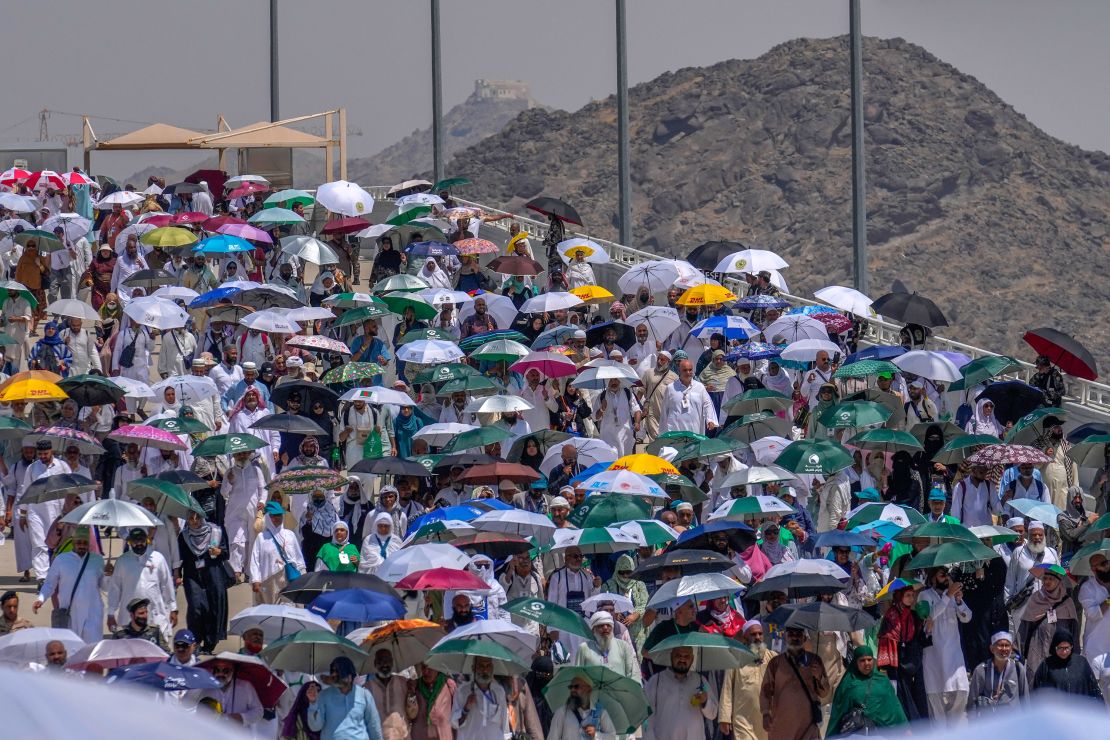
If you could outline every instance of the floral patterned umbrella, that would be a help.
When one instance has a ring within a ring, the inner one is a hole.
[[[290,494],[310,493],[316,490],[333,490],[345,487],[348,480],[335,471],[321,467],[311,467],[309,468],[300,468],[283,472],[274,477],[269,484],[270,490]]]
[[[343,342],[318,335],[304,336],[297,335],[292,337],[285,342],[286,346],[290,346],[307,349],[313,351],[328,352],[332,352],[349,355],[352,354],[348,346]]]
[[[478,238],[468,238],[454,242],[454,246],[459,250],[460,254],[468,255],[473,254],[495,254],[500,250],[494,243],[484,239]]]
[[[59,426],[35,428],[26,438],[28,443],[33,444],[42,439],[46,439],[52,442],[55,452],[61,453],[69,446],[76,445],[81,454],[88,454],[92,455],[105,453],[105,449],[93,436],[81,431]]]
[[[1001,444],[993,444],[984,448],[967,458],[968,464],[991,466],[998,465],[1043,464],[1051,462],[1052,458],[1036,448],[1023,445]]]
[[[375,362],[351,362],[328,371],[321,380],[324,385],[339,384],[372,378],[383,373],[384,369]]]

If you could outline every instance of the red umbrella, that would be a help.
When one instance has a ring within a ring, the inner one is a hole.
[[[181,212],[174,215],[171,219],[170,224],[178,226],[200,224],[208,220],[209,216],[200,212]]]
[[[262,659],[254,656],[224,651],[197,664],[196,667],[211,671],[212,666],[215,662],[224,661],[232,664],[235,678],[246,680],[254,687],[259,699],[264,707],[271,708],[275,706],[282,695],[288,688],[287,684],[279,678]]]
[[[87,185],[94,184],[95,180],[78,171],[73,171],[65,173],[62,177],[64,181],[69,185]]]
[[[460,476],[460,480],[470,484],[497,484],[502,478],[518,483],[529,483],[540,479],[542,475],[530,467],[518,463],[500,462],[472,466]]]
[[[66,187],[65,181],[60,174],[52,170],[44,170],[32,173],[24,183],[29,189],[34,190],[40,182],[45,180],[45,184],[59,190],[64,190]]]
[[[228,193],[227,198],[232,199],[243,197],[257,193],[269,191],[269,187],[261,183],[255,182],[245,182],[235,189]]]
[[[1044,464],[1053,460],[1043,452],[1031,446],[1007,444],[994,444],[980,449],[965,460],[972,465],[982,465],[986,466],[1031,464],[1035,465]]]
[[[464,590],[471,591],[488,590],[489,586],[481,578],[468,571],[439,567],[411,573],[394,585],[396,589],[402,591],[417,591]]]
[[[1096,361],[1088,350],[1079,342],[1069,335],[1051,328],[1039,328],[1025,332],[1023,339],[1038,353],[1047,357],[1064,372],[1079,378],[1093,381],[1098,378]]]
[[[171,224],[173,216],[169,214],[157,214],[144,219],[142,223],[151,225],[155,227],[163,227]]]
[[[225,216],[217,216],[209,218],[203,222],[202,226],[207,231],[214,232],[218,231],[220,227],[231,224],[237,224],[244,225],[249,222],[232,216],[223,215]]]
[[[345,217],[327,222],[323,229],[323,233],[328,234],[349,234],[364,230],[372,225],[370,221],[357,217]]]
[[[30,177],[31,172],[25,169],[14,167],[0,173],[0,185],[11,186],[23,181]]]
[[[848,331],[852,328],[852,321],[846,316],[840,313],[826,312],[811,314],[812,318],[824,324],[832,333],[839,334]]]
[[[464,551],[469,550],[484,554],[496,560],[501,560],[516,554],[530,551],[533,547],[532,543],[517,535],[487,532],[480,532],[463,536],[450,541],[452,546]]]

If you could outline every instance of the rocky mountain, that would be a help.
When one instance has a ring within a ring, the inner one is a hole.
[[[444,116],[445,148],[449,157],[500,131],[505,125],[523,111],[542,108],[531,98],[530,89],[527,83],[515,81],[497,81],[480,79],[475,81],[475,89],[464,102],[451,108]],[[392,184],[433,169],[431,127],[414,132],[400,141],[367,158],[353,159],[349,162],[349,179],[359,183]]]
[[[1110,296],[1110,156],[1069,145],[1044,133],[978,81],[903,39],[866,39],[864,48],[868,227],[872,296],[888,291],[895,280],[936,300],[951,321],[946,336],[1031,359],[1031,350],[1019,339],[1024,329],[1045,325],[1072,333],[1105,360],[1110,353],[1110,335],[1088,316]],[[848,39],[788,41],[754,60],[734,60],[665,74],[630,90],[634,246],[678,257],[708,239],[731,239],[778,252],[792,265],[785,273],[792,292],[803,295],[829,284],[850,284],[852,256]],[[500,132],[457,154],[447,171],[468,175],[475,183],[465,197],[513,209],[540,193],[565,198],[578,208],[590,233],[614,239],[617,201],[615,99],[610,97],[576,111],[526,110]]]

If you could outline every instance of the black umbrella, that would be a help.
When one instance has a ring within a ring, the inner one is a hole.
[[[298,414],[280,413],[266,416],[251,425],[251,429],[269,430],[281,432],[308,435],[323,435],[327,433],[323,428],[309,418]]]
[[[1039,328],[1025,332],[1023,339],[1038,353],[1047,357],[1064,372],[1077,377],[1092,381],[1098,378],[1097,364],[1090,352],[1079,342],[1069,335],[1051,328]]]
[[[351,473],[367,473],[381,475],[428,477],[429,473],[425,467],[418,462],[402,458],[390,457],[382,458],[364,458],[349,469]]]
[[[97,486],[96,482],[84,475],[68,473],[42,477],[30,484],[19,499],[23,503],[40,503],[63,499],[72,494],[79,494],[95,490]]]
[[[175,484],[191,492],[209,487],[209,482],[193,472],[185,470],[174,470],[156,474],[155,478]]]
[[[321,594],[350,589],[364,589],[399,599],[401,595],[385,581],[375,575],[347,572],[316,571],[299,577],[281,591],[281,595],[298,604],[305,605]]]
[[[1077,444],[1083,441],[1088,437],[1095,435],[1110,435],[1110,424],[1094,422],[1081,425],[1070,432],[1067,436],[1067,440],[1073,444]]]
[[[661,579],[665,568],[680,568],[683,575],[724,572],[735,566],[734,562],[726,556],[714,551],[694,549],[684,549],[669,552],[645,559],[634,571],[633,576],[645,582],[653,582]]]
[[[464,551],[473,550],[496,560],[504,560],[516,554],[528,552],[534,547],[528,540],[516,535],[491,532],[479,532],[470,534],[466,534],[451,541],[452,545]]]
[[[539,449],[539,454],[544,455],[550,447],[561,444],[572,437],[569,433],[546,429],[517,437],[514,441],[506,457],[509,462],[519,463],[526,444],[528,440],[535,440]]]
[[[261,310],[276,308],[298,308],[304,305],[295,297],[273,287],[264,285],[256,288],[251,288],[244,291],[236,298],[237,303]]]
[[[782,629],[797,628],[817,632],[821,631],[848,632],[868,629],[876,623],[876,619],[862,610],[818,601],[804,604],[784,604],[762,618],[763,622],[775,624]]]
[[[553,216],[565,222],[582,225],[581,217],[575,209],[567,203],[559,199],[545,196],[539,196],[525,204],[526,208],[548,216]]]
[[[766,600],[775,592],[785,593],[790,598],[799,598],[836,593],[844,590],[848,584],[846,580],[841,580],[830,575],[819,573],[791,573],[766,579],[752,587],[746,594],[746,598]]]
[[[336,412],[340,395],[333,390],[319,383],[305,380],[300,380],[282,384],[275,387],[271,393],[271,402],[282,408],[286,408],[289,395],[295,392],[300,393],[302,410],[310,410],[313,402],[319,400],[323,402],[325,409]]]
[[[156,286],[175,285],[178,283],[178,279],[162,269],[144,269],[136,272],[123,280],[123,284],[127,286],[138,287],[149,289]]]
[[[943,314],[933,301],[915,293],[898,292],[885,294],[874,301],[871,307],[877,313],[888,318],[896,320],[906,324],[915,324],[927,327],[948,326],[948,322]]]
[[[1042,390],[1021,381],[1013,381],[992,383],[976,397],[976,402],[980,399],[990,399],[994,404],[994,416],[1003,426],[1009,421],[1015,422],[1035,409],[1045,405],[1046,401]]]
[[[181,182],[170,185],[163,191],[163,195],[168,196],[179,194],[190,194],[200,192],[203,188],[198,184],[187,182]]]
[[[594,346],[602,344],[606,332],[611,329],[616,331],[617,335],[615,343],[624,350],[628,350],[636,340],[635,335],[635,329],[629,324],[611,321],[593,326],[586,333],[587,346]]]
[[[435,465],[435,469],[449,468],[457,465],[466,467],[476,465],[501,462],[501,459],[479,452],[462,452],[460,453],[444,455]]]
[[[714,270],[721,260],[735,252],[745,250],[745,246],[737,242],[727,241],[708,241],[695,248],[688,254],[686,261],[703,271],[710,272]]]
[[[114,383],[109,378],[99,375],[83,374],[60,380],[57,385],[72,399],[82,407],[87,407],[103,405],[114,405],[125,396],[126,391]]]

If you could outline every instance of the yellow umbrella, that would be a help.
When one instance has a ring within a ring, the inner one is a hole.
[[[611,301],[615,296],[603,287],[595,285],[585,285],[570,290],[569,292],[583,300],[584,303],[601,303]]]
[[[716,305],[737,299],[736,295],[722,286],[710,284],[702,284],[689,289],[682,294],[677,301],[678,306],[701,306]]]
[[[16,373],[0,384],[0,391],[18,382],[26,380],[39,380],[54,383],[60,382],[63,379],[61,375],[47,370],[29,370]]]
[[[189,245],[197,242],[199,237],[185,229],[177,227],[159,227],[140,235],[140,241],[144,244],[151,246],[158,246],[172,248]]]
[[[662,474],[679,474],[678,469],[668,461],[655,455],[647,454],[633,454],[619,458],[610,466],[609,470],[627,470],[646,476]]]
[[[506,248],[506,254],[512,254],[517,243],[527,239],[529,235],[524,231],[520,231],[508,241]]]
[[[7,402],[24,400],[29,401],[40,401],[59,400],[68,398],[67,394],[56,384],[48,381],[33,379],[29,379],[16,382],[0,391],[0,401]]]

